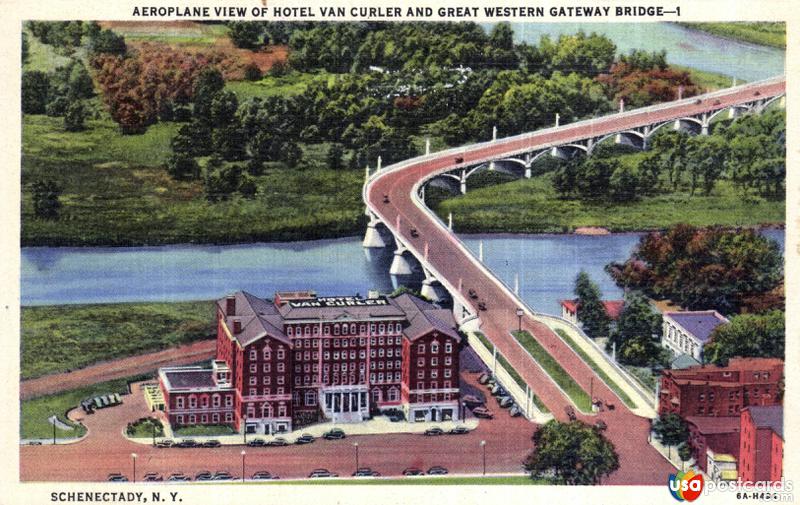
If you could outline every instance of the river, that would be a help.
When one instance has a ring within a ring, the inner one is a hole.
[[[391,248],[380,250],[368,258],[357,237],[336,240],[218,246],[174,246],[115,248],[54,248],[38,247],[22,249],[21,283],[22,305],[37,305],[142,301],[169,301],[215,299],[240,288],[268,298],[278,290],[315,289],[319,295],[365,295],[370,288],[389,293],[394,287],[388,272],[392,256]],[[555,313],[559,311],[558,300],[572,296],[574,278],[582,268],[599,284],[606,298],[618,298],[622,294],[602,268],[608,263],[626,259],[640,238],[639,233],[598,236],[564,235],[470,235],[462,237],[467,246],[477,254],[480,241],[484,243],[484,258],[487,266],[511,286],[519,273],[520,293],[529,305],[542,312]],[[783,230],[765,230],[764,234],[784,245]]]
[[[593,31],[605,35],[616,44],[618,53],[626,53],[635,48],[650,51],[666,50],[669,63],[729,76],[748,81],[760,80],[784,73],[786,55],[784,50],[727,39],[668,23],[512,23],[516,41],[537,44],[542,35],[548,35],[552,38],[556,38],[561,34],[571,34],[581,30],[589,33]]]

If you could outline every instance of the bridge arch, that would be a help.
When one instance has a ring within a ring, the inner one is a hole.
[[[646,136],[638,131],[626,130],[617,133],[613,133],[606,135],[591,143],[591,144],[587,151],[587,155],[591,155],[598,146],[598,145],[614,137],[616,143],[631,146],[644,151],[646,144]]]

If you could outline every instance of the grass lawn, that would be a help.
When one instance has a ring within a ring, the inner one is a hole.
[[[127,435],[134,438],[141,438],[162,437],[164,436],[164,430],[163,425],[160,420],[153,418],[142,418],[132,423],[131,423],[127,429]]]
[[[66,413],[79,405],[80,401],[88,397],[102,394],[115,393],[123,394],[127,392],[127,382],[146,379],[145,375],[109,381],[59,393],[27,400],[21,402],[20,437],[24,439],[47,439],[53,437],[53,425],[46,420],[55,413],[63,423],[76,427],[74,430],[56,430],[56,438],[76,438],[82,436],[86,431],[84,427],[73,423],[67,419]],[[128,398],[121,396],[123,402]]]
[[[224,425],[195,425],[191,426],[186,426],[173,429],[173,433],[177,436],[207,436],[228,435],[237,433],[232,427]]]
[[[686,223],[697,226],[721,225],[733,227],[785,222],[785,201],[744,201],[728,180],[719,181],[709,197],[698,194],[690,196],[688,190],[645,197],[638,201],[622,204],[599,201],[564,200],[559,198],[552,186],[550,173],[535,177],[468,191],[466,195],[452,197],[433,205],[433,209],[445,221],[449,212],[453,212],[454,228],[458,233],[486,233],[499,232],[522,233],[553,233],[572,232],[576,227],[593,226],[604,227],[614,232],[640,231],[666,228],[677,223]]]
[[[361,198],[363,170],[334,171],[325,168],[324,156],[328,151],[317,146],[304,146],[308,157],[293,170],[274,162],[264,176],[257,177],[258,193],[252,200],[238,197],[219,203],[206,202],[201,181],[176,182],[167,175],[163,165],[170,153],[169,142],[181,125],[174,123],[161,123],[151,126],[144,135],[121,135],[111,120],[89,120],[87,132],[65,133],[61,118],[25,115],[23,119],[23,145],[22,168],[23,185],[22,246],[154,245],[172,243],[244,243],[260,241],[282,241],[338,237],[360,234],[365,223]],[[52,179],[63,188],[61,216],[57,221],[34,218],[30,182],[41,178]]]
[[[693,68],[670,64],[670,66],[679,71],[685,71],[689,73],[693,82],[704,92],[707,88],[712,91],[731,87],[733,83],[731,76],[705,71]],[[737,78],[737,85],[744,84],[746,81]]]
[[[22,67],[23,71],[33,71],[50,72],[59,66],[63,66],[69,62],[69,58],[58,54],[52,46],[41,43],[38,38],[34,37],[30,32],[26,30],[29,47],[28,60]]]
[[[505,357],[498,351],[497,354],[497,359],[502,367],[507,371],[512,378],[520,387],[524,391],[527,385],[516,370],[512,367]],[[481,332],[474,332],[484,346],[485,346],[491,353],[494,347],[485,335]],[[533,402],[540,411],[544,413],[549,413],[549,410],[537,395],[533,394]]]
[[[213,46],[220,38],[227,38],[228,28],[222,24],[212,24],[192,22],[155,23],[141,22],[103,22],[102,26],[108,26],[119,34],[124,36],[127,41],[136,41],[159,42],[179,46],[185,45],[196,46]]]
[[[596,362],[561,329],[557,329],[555,330],[568,345],[592,368],[608,387],[614,391],[629,408],[636,408],[636,404],[631,399],[603,370]]]
[[[25,379],[82,367],[95,362],[156,350],[169,348],[192,341],[208,338],[214,329],[213,303],[209,301],[162,303],[136,303],[21,307],[21,377]]]
[[[414,477],[383,479],[311,479],[300,481],[259,481],[259,483],[296,485],[422,485],[550,485],[549,481],[542,479],[532,479],[527,476],[499,477],[470,477],[447,476],[443,477]]]
[[[783,49],[786,48],[786,24],[783,22],[729,22],[725,23],[679,23],[690,29],[699,30],[719,36],[756,44],[764,45]]]
[[[335,78],[335,74],[329,74],[324,72],[316,73],[303,73],[294,71],[284,76],[279,77],[265,76],[261,81],[228,81],[226,84],[226,89],[235,92],[240,103],[254,97],[285,96],[294,96],[303,93],[311,82],[316,82],[329,81]]]
[[[591,412],[591,398],[549,353],[526,331],[513,331],[513,335],[520,343],[533,357],[542,367],[545,371],[572,400],[579,409],[584,412]]]

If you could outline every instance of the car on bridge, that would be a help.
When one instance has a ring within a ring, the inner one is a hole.
[[[209,471],[205,470],[200,472],[195,475],[195,481],[209,481],[213,479],[213,474]]]
[[[256,472],[252,475],[251,480],[271,480],[276,478],[278,477],[273,477],[271,473],[268,471],[260,471]]]
[[[455,163],[458,164],[463,163],[464,161],[464,157],[462,156],[460,156],[455,158]]]
[[[143,482],[154,482],[163,481],[163,477],[159,474],[154,472],[149,472],[144,475],[142,479]]]
[[[411,467],[403,470],[402,474],[405,476],[420,476],[425,474],[426,473],[421,470],[417,468]]]
[[[363,467],[356,470],[352,475],[354,477],[377,477],[381,475],[379,472],[375,471],[368,467]]]
[[[410,230],[410,235],[415,238],[419,237],[419,235],[418,230],[414,227],[413,226]]]
[[[172,473],[166,480],[170,482],[182,482],[191,481],[191,478],[182,473]]]
[[[309,478],[331,478],[338,477],[338,474],[332,472],[328,470],[323,468],[313,470],[309,475]]]
[[[441,466],[433,466],[428,469],[427,474],[430,475],[444,475],[448,474],[448,470],[445,468]]]

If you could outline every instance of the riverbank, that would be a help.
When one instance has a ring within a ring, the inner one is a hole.
[[[786,24],[782,22],[759,22],[755,23],[747,22],[731,22],[729,23],[676,23],[679,25],[691,29],[706,32],[717,36],[744,42],[778,48],[782,49],[786,49]]]

